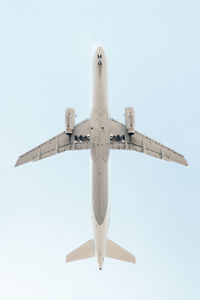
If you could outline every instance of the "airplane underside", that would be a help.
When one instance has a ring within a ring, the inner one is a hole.
[[[167,161],[172,161],[187,166],[187,162],[184,156],[135,130],[135,117],[133,108],[129,107],[125,108],[125,122],[124,124],[110,118],[108,106],[107,83],[107,64],[105,54],[102,47],[98,47],[95,53],[93,63],[93,103],[90,118],[75,125],[75,110],[71,108],[66,109],[65,120],[66,125],[65,131],[50,139],[22,155],[18,158],[15,167],[31,161],[37,161],[50,156],[66,151],[85,150],[90,149],[92,161],[92,218],[94,238],[90,240],[73,251],[66,256],[66,261],[69,262],[96,256],[99,268],[102,269],[104,257],[107,257],[128,262],[135,263],[135,256],[112,241],[107,238],[110,216],[110,205],[108,197],[108,165],[110,150],[123,150],[140,152]]]

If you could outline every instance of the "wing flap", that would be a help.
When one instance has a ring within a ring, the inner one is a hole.
[[[27,163],[27,162],[40,160],[45,158],[65,151],[76,150],[82,150],[89,149],[90,147],[90,142],[88,138],[89,130],[89,120],[85,120],[75,126],[73,134],[70,136],[63,132],[57,135],[38,146],[27,152],[19,157],[15,165],[16,166],[18,166]],[[77,140],[75,140],[75,137],[77,137]],[[78,138],[81,137],[81,139]]]
[[[151,156],[168,161],[174,161],[174,162],[188,166],[187,162],[184,157],[184,156],[173,150],[152,139],[147,136],[144,135],[139,132],[135,131],[134,135],[130,137],[130,143],[127,143],[127,146],[128,150],[133,150],[144,153]]]
[[[40,145],[27,152],[19,157],[17,161],[15,166],[18,166],[26,163],[32,161],[36,161],[53,155],[59,152],[59,148],[63,148],[61,147],[66,146],[69,144],[69,137],[64,133],[66,132],[62,132],[62,133],[52,138]]]
[[[182,165],[189,166],[184,156],[173,150],[152,139],[137,131],[136,130],[134,135],[129,136],[125,125],[113,119],[111,119],[110,127],[111,137],[110,143],[111,149],[120,150],[133,150],[139,152],[144,153],[151,156],[168,161],[173,161]],[[123,136],[125,136],[125,140],[124,142]]]

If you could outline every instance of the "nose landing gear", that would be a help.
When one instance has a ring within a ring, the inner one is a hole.
[[[100,65],[102,65],[102,54],[98,54],[97,56],[98,60],[97,64]]]

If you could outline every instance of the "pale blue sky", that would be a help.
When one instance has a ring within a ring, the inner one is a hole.
[[[102,299],[173,300],[200,300],[200,171],[200,133],[200,37],[200,1],[146,1],[77,1],[12,1],[0,1],[0,134],[1,138],[0,157],[0,300],[58,300],[71,299],[98,300]],[[135,254],[137,261],[136,265],[105,259],[103,271],[99,273],[95,259],[65,264],[65,255],[92,237],[90,213],[90,151],[64,153],[33,164],[31,163],[15,169],[14,164],[19,155],[64,130],[64,113],[66,107],[75,107],[78,122],[89,116],[91,100],[91,68],[93,51],[98,44],[103,46],[108,59],[109,102],[111,116],[123,122],[124,107],[131,106],[135,108],[136,129],[185,155],[189,163],[189,168],[165,162],[134,152],[112,152],[110,164],[110,196],[112,208],[109,237]]]

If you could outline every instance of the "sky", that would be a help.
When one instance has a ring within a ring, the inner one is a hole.
[[[69,299],[98,300],[102,299],[173,300],[200,299],[200,159],[199,155],[200,141],[200,41],[199,37],[200,19],[200,1],[194,1],[118,0],[52,1],[43,0],[29,1],[0,1],[0,135],[1,139],[0,156],[0,299],[59,300]],[[99,44],[104,47],[108,63],[109,100],[110,116],[124,123],[124,108],[130,105],[135,109],[136,129],[184,155],[189,163],[189,167],[166,162],[136,152],[112,151],[110,157],[110,180],[111,220],[108,237],[137,256],[135,265],[105,258],[103,270],[99,272],[96,260],[92,259],[65,264],[65,255],[91,238],[93,234],[91,223],[91,168],[89,151],[66,152],[41,161],[14,168],[18,156],[65,130],[64,114],[67,107],[74,107],[77,115],[76,123],[90,116],[91,104],[92,60],[94,51]]]

